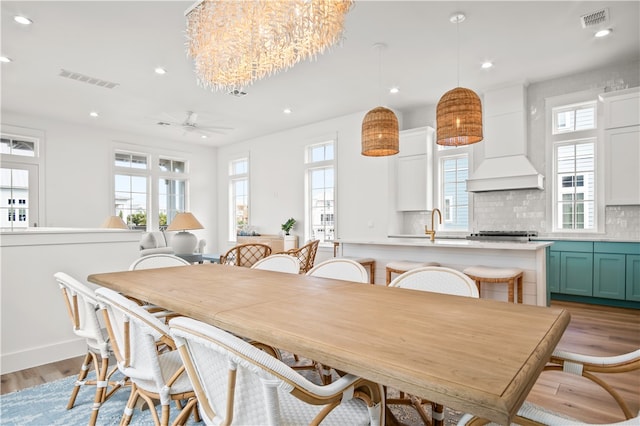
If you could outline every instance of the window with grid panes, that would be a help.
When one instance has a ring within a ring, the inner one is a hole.
[[[554,180],[553,191],[553,230],[562,232],[576,230],[595,230],[597,226],[597,193],[596,188],[597,166],[596,150],[597,134],[597,104],[595,100],[556,106],[551,108],[551,138],[553,149]]]
[[[331,140],[310,145],[306,149],[306,173],[307,191],[306,196],[307,204],[306,208],[307,224],[306,234],[308,240],[320,240],[320,244],[335,240],[335,211],[336,207],[335,200],[335,142]]]

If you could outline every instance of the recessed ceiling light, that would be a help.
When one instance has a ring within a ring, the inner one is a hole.
[[[161,67],[158,67],[154,70],[156,74],[163,75],[167,73],[167,71],[165,69]]]
[[[394,94],[400,93],[398,92],[400,91],[398,87],[392,87],[391,89],[390,87],[389,93]]]
[[[203,134],[202,136],[201,134],[201,138],[203,139],[207,139],[208,137],[208,136]]]
[[[492,68],[493,67],[493,63],[490,61],[486,61],[482,63],[481,68],[486,69]]]
[[[604,30],[600,30],[595,33],[594,36],[597,38],[605,37],[611,34],[612,30],[613,29],[602,29]]]
[[[291,114],[292,112],[293,111],[289,108],[285,108],[283,111],[284,114]]]
[[[93,111],[89,113],[90,116],[94,118],[100,117],[99,116],[98,112],[94,111]]]
[[[4,56],[0,56],[0,62],[5,63],[13,62],[12,61],[12,59],[8,57]]]
[[[28,25],[32,24],[33,21],[28,18],[27,18],[23,16],[18,15],[14,16],[14,21],[23,25]]]

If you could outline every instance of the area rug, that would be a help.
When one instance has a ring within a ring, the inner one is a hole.
[[[0,396],[0,425],[5,426],[51,426],[55,425],[74,426],[86,425],[89,419],[95,388],[91,387],[84,387],[80,389],[74,408],[67,411],[66,407],[75,379],[75,375],[30,388]],[[129,393],[129,389],[121,389],[101,406],[98,418],[97,425],[119,425]],[[390,406],[391,410],[402,425],[411,426],[418,426],[423,424],[416,412],[411,408],[399,406]],[[149,411],[135,410],[131,422],[131,426],[141,426],[154,425]],[[455,425],[461,414],[446,408],[445,425]],[[188,425],[199,425],[204,423],[196,423],[191,416]],[[178,412],[172,407],[172,421]],[[390,395],[395,391],[390,390]]]

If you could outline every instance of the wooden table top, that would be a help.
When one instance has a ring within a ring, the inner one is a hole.
[[[89,281],[219,327],[234,333],[290,351],[336,368],[442,404],[456,410],[471,413],[502,424],[508,424],[526,397],[568,324],[571,315],[565,310],[370,285],[344,281],[213,264],[198,265],[89,275]]]

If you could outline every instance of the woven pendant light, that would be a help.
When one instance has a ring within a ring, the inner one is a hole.
[[[378,106],[367,113],[364,118],[362,123],[361,144],[362,147],[361,154],[365,156],[388,156],[397,154],[399,151],[399,131],[398,120],[394,112],[386,107]],[[379,52],[379,85],[378,89],[380,96],[382,92],[381,84],[382,74],[382,52],[387,46],[383,43],[377,43],[371,46]]]
[[[483,141],[482,116],[482,106],[479,96],[472,90],[461,87],[457,87],[443,94],[437,105],[436,116],[436,141],[438,145],[454,146],[467,145]],[[458,12],[450,17],[450,23],[456,23],[458,59],[458,85],[459,83],[459,24],[465,20],[465,14]]]
[[[479,142],[483,140],[482,116],[482,107],[480,99],[475,92],[466,88],[458,87],[447,92],[442,96],[437,105],[437,144],[451,146],[467,145]]]
[[[394,155],[399,152],[399,129],[397,117],[394,112],[387,108],[383,107],[376,107],[368,112],[365,116],[362,123],[362,155],[369,156],[385,156]]]

